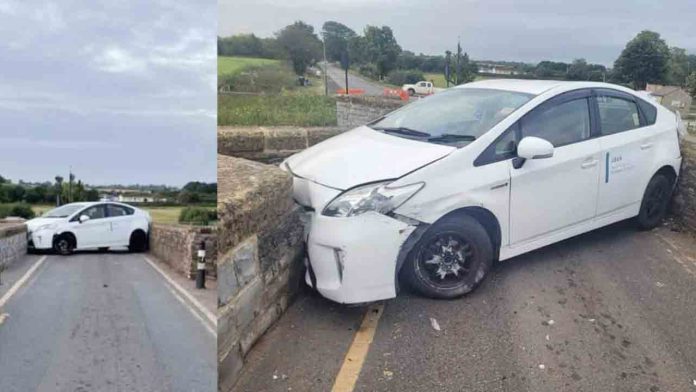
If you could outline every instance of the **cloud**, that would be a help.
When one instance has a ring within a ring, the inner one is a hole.
[[[121,73],[142,73],[146,68],[146,62],[133,56],[123,49],[116,47],[112,47],[104,50],[94,58],[94,62],[99,69],[106,72]]]
[[[70,162],[86,181],[93,183],[130,182],[181,184],[193,179],[215,180],[216,44],[217,4],[215,0],[175,2],[164,0],[144,2],[136,0],[111,1],[107,0],[36,1],[0,0],[0,111],[0,175],[36,181],[54,176],[54,167]],[[195,156],[183,157],[188,152],[195,152]]]

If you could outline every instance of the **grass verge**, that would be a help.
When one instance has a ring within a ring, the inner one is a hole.
[[[336,104],[334,99],[330,97],[311,95],[285,95],[263,96],[248,96],[218,95],[218,125],[250,126],[267,125],[323,126],[331,126],[336,125]]]

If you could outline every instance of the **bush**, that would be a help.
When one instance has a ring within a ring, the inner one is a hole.
[[[30,205],[23,203],[15,203],[13,204],[0,204],[0,218],[13,217],[20,217],[26,219],[31,219],[35,217],[35,214]]]
[[[387,79],[388,83],[395,85],[400,86],[404,84],[413,84],[426,79],[423,72],[416,69],[411,70],[396,70],[392,71],[388,74]]]
[[[179,217],[179,223],[185,224],[202,225],[208,225],[212,221],[217,220],[217,211],[213,209],[201,207],[186,207],[181,210]]]
[[[379,73],[377,68],[374,64],[370,63],[366,64],[364,64],[359,66],[358,70],[359,74],[360,74],[369,78],[374,79],[378,79],[379,77]]]

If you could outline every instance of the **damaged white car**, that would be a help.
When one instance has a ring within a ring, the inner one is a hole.
[[[294,176],[294,199],[308,212],[306,238],[308,271],[305,280],[327,298],[342,303],[360,303],[396,297],[402,278],[427,297],[452,298],[468,293],[480,283],[494,263],[627,218],[634,218],[643,230],[657,226],[664,215],[680,169],[679,128],[683,126],[677,116],[660,105],[645,100],[632,90],[605,83],[514,80],[489,80],[462,85],[404,107],[376,121],[330,139],[289,157],[281,166]]]

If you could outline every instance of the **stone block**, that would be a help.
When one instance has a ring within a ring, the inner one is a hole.
[[[234,266],[238,282],[241,287],[245,286],[259,274],[259,268],[257,238],[253,236],[239,244],[232,252],[232,263]]]
[[[264,289],[262,280],[260,278],[256,278],[241,290],[240,290],[236,299],[232,304],[235,312],[237,330],[244,331],[262,311],[263,295]]]
[[[287,151],[289,150],[298,151],[307,148],[307,130],[299,127],[273,127],[271,128],[264,128],[265,138],[265,150]]]
[[[218,153],[225,155],[235,155],[239,152],[258,151],[263,151],[265,144],[263,129],[256,127],[218,127],[217,135]]]
[[[223,305],[228,303],[236,296],[240,289],[240,285],[237,276],[234,264],[232,261],[232,255],[231,253],[226,256],[219,259],[222,261],[218,263],[217,270],[218,274],[217,278],[218,282],[218,304]]]

